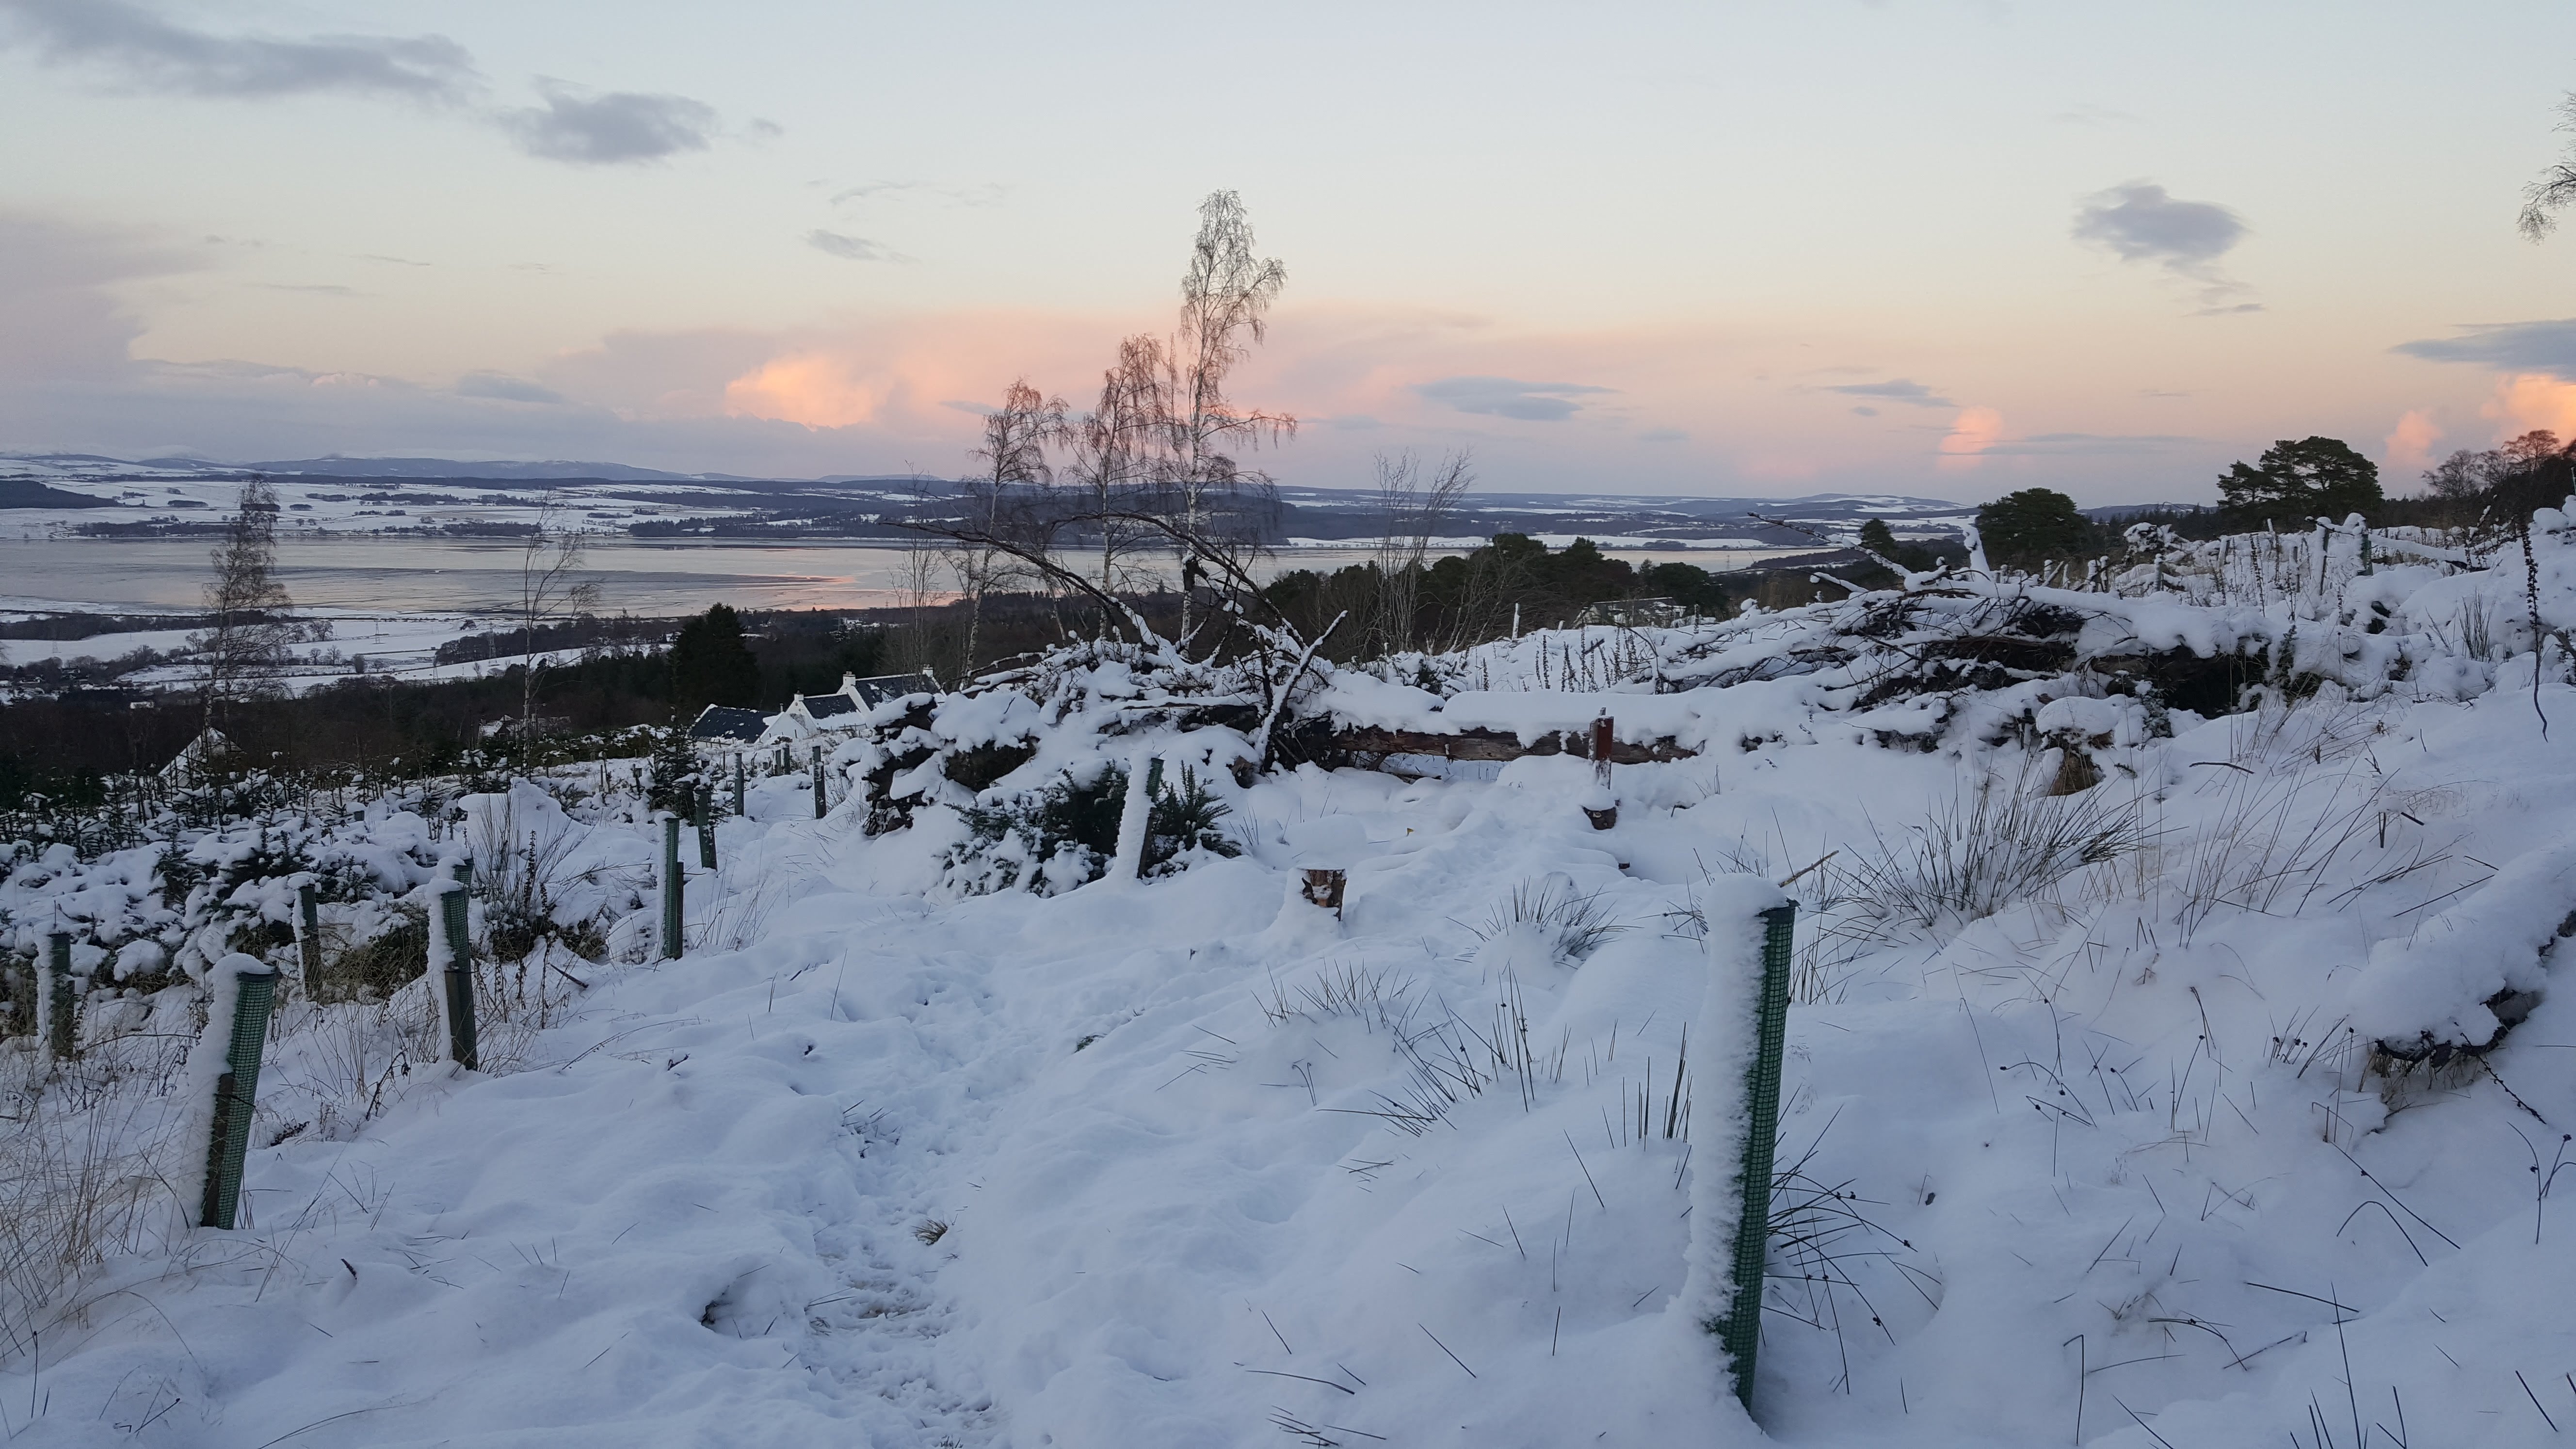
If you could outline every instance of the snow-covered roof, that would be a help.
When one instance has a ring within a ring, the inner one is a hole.
[[[864,678],[845,677],[843,689],[853,693],[862,704],[872,707],[894,698],[917,693],[937,693],[939,686],[926,671]]]
[[[767,727],[767,717],[753,709],[710,705],[704,709],[690,728],[689,737],[694,740],[731,740],[748,742],[757,740]]]

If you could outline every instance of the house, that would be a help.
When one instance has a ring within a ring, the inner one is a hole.
[[[926,672],[861,678],[845,673],[840,688],[832,693],[796,696],[781,713],[769,718],[763,738],[768,743],[801,740],[819,732],[835,732],[859,725],[880,705],[912,695],[939,692],[935,678]]]
[[[767,728],[768,718],[754,709],[710,705],[704,709],[690,727],[688,734],[693,743],[719,746],[726,743],[750,744],[758,741]]]
[[[191,783],[202,775],[220,771],[237,753],[236,747],[219,731],[208,725],[158,772],[162,780],[179,783]]]

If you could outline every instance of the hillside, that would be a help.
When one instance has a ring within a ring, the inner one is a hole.
[[[2544,509],[2531,547],[2345,528],[2185,543],[2146,528],[2088,590],[1937,571],[1837,602],[1670,628],[1543,630],[1450,655],[1310,665],[1277,633],[1217,663],[1152,638],[1071,645],[960,693],[895,700],[749,780],[704,872],[687,831],[686,953],[658,961],[653,794],[687,765],[625,762],[337,796],[251,779],[143,787],[87,821],[18,819],[0,904],[22,969],[61,922],[89,983],[77,1062],[12,1036],[0,1405],[36,1444],[1584,1444],[2018,1445],[2541,1444],[2576,1417],[2576,1265],[2549,1201],[2576,1127],[2576,1000],[2555,989],[2555,946],[2576,924],[2576,523]],[[1712,1337],[1750,1031],[1747,931],[1783,890],[1799,906],[1761,1343],[1748,1423]],[[220,962],[247,948],[297,972],[271,1029],[237,1230],[186,1226],[188,1053]],[[446,1063],[419,920],[455,856],[476,859],[482,1069]],[[294,942],[294,885],[321,885],[327,962],[307,989]],[[1617,750],[1608,785],[1561,741],[1607,713]],[[1304,897],[1306,869],[1348,872],[1338,914]]]

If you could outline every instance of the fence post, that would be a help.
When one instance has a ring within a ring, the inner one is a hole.
[[[308,880],[298,887],[299,935],[298,941],[304,988],[308,996],[318,999],[321,974],[321,944],[318,931],[318,901],[316,886]]]
[[[1605,711],[1592,722],[1589,733],[1589,756],[1593,763],[1594,784],[1591,803],[1584,805],[1584,812],[1595,830],[1608,830],[1616,825],[1618,813],[1617,801],[1610,790],[1615,723]]]
[[[1346,869],[1311,867],[1303,870],[1301,888],[1303,896],[1310,903],[1333,912],[1338,919],[1342,916],[1347,882]]]
[[[682,953],[683,890],[678,843],[680,825],[677,815],[666,815],[664,819],[661,958],[667,960],[678,960]]]
[[[814,818],[818,821],[824,819],[827,811],[826,780],[822,747],[817,745],[812,748],[812,761]]]
[[[745,799],[745,773],[742,753],[736,752],[732,755],[733,771],[733,812],[735,816],[740,817],[746,814]]]
[[[712,785],[702,783],[699,787],[699,803],[697,826],[700,863],[702,868],[712,871],[717,867],[714,793]]]
[[[1743,1201],[1733,1248],[1733,1300],[1718,1333],[1733,1364],[1738,1398],[1750,1409],[1760,1325],[1783,1052],[1796,906],[1790,902],[1759,913],[1765,927],[1754,1052],[1746,1073],[1746,1125],[1741,1178]]]
[[[223,1033],[224,1053],[214,1088],[200,1225],[230,1231],[235,1225],[265,1036],[279,974],[246,956],[232,956],[219,963],[217,970],[231,970],[234,986],[231,1022],[209,1019],[208,1033]],[[253,968],[241,971],[235,963]]]
[[[47,1043],[52,1056],[57,1060],[68,1060],[78,1055],[76,1005],[71,986],[70,967],[71,934],[57,930],[48,936],[47,991]]]
[[[443,979],[433,986],[443,991],[451,1059],[467,1070],[479,1070],[478,1036],[473,989],[469,902],[472,868],[470,860],[460,858],[454,868],[454,885],[440,895],[440,920],[444,948]]]

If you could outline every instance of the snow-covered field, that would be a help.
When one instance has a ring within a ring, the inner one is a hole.
[[[2549,1211],[2576,1122],[2576,998],[2554,989],[2554,951],[2576,904],[2576,695],[2562,648],[2527,629],[2521,565],[2377,564],[2323,534],[2261,549],[2171,549],[2111,594],[1945,582],[1695,630],[1546,632],[1453,658],[1335,674],[1301,708],[1374,729],[1466,725],[1535,737],[1611,709],[1623,738],[1680,740],[1698,754],[1613,770],[1617,824],[1595,831],[1592,766],[1564,755],[1522,757],[1477,780],[1299,766],[1236,779],[1254,733],[1205,715],[1228,681],[1109,650],[970,695],[892,703],[833,752],[833,814],[816,822],[802,775],[756,780],[689,888],[688,954],[652,963],[654,829],[617,766],[462,804],[386,801],[336,823],[293,811],[184,833],[188,857],[243,880],[176,893],[156,851],[20,854],[0,896],[20,951],[59,918],[84,935],[83,968],[166,989],[90,1002],[91,1058],[55,1076],[17,1053],[19,1137],[145,1152],[177,1113],[148,1066],[193,1034],[189,980],[244,922],[289,913],[281,852],[340,885],[331,923],[363,936],[447,854],[535,838],[556,921],[595,923],[605,958],[488,969],[487,1071],[441,1065],[421,983],[380,1004],[289,1001],[274,1027],[240,1231],[137,1231],[52,1297],[7,1306],[0,1428],[41,1444],[1672,1445],[2319,1445],[2545,1444],[2576,1417],[2576,1223]],[[1726,1202],[1746,918],[1782,879],[1801,906],[1763,1344],[1747,1423],[1710,1336],[1712,1216]],[[1152,750],[1223,805],[1224,850],[1186,845],[1151,879],[1122,880],[1034,804]],[[2240,660],[2254,708],[2198,713],[2119,672],[2134,660]],[[2552,513],[2538,538],[2541,624],[2576,626],[2576,536]],[[1350,872],[1339,918],[1299,894],[1312,864]]]
[[[757,511],[768,501],[761,494],[716,483],[580,482],[477,480],[470,487],[440,480],[326,478],[312,481],[284,473],[271,479],[281,506],[281,535],[310,531],[403,534],[440,531],[455,525],[532,525],[591,532],[623,532],[632,522],[670,515],[720,517]],[[190,470],[145,477],[90,478],[57,466],[33,466],[0,459],[0,470],[98,500],[99,506],[68,508],[14,508],[0,514],[0,531],[12,537],[44,537],[94,524],[207,523],[218,521],[234,508],[241,488],[238,473]],[[733,508],[710,497],[739,495]]]
[[[318,609],[299,611],[298,620],[313,637],[288,646],[273,684],[283,692],[295,694],[365,676],[416,681],[475,677],[517,665],[518,657],[440,665],[434,659],[439,646],[474,634],[506,630],[508,621],[490,615],[386,614]],[[118,674],[117,683],[139,689],[187,689],[202,671],[189,657],[195,630],[166,629],[111,632],[76,640],[0,640],[0,663],[27,665],[43,661],[112,663],[146,649],[177,658]],[[538,652],[542,663],[561,663],[579,657],[576,651]]]

